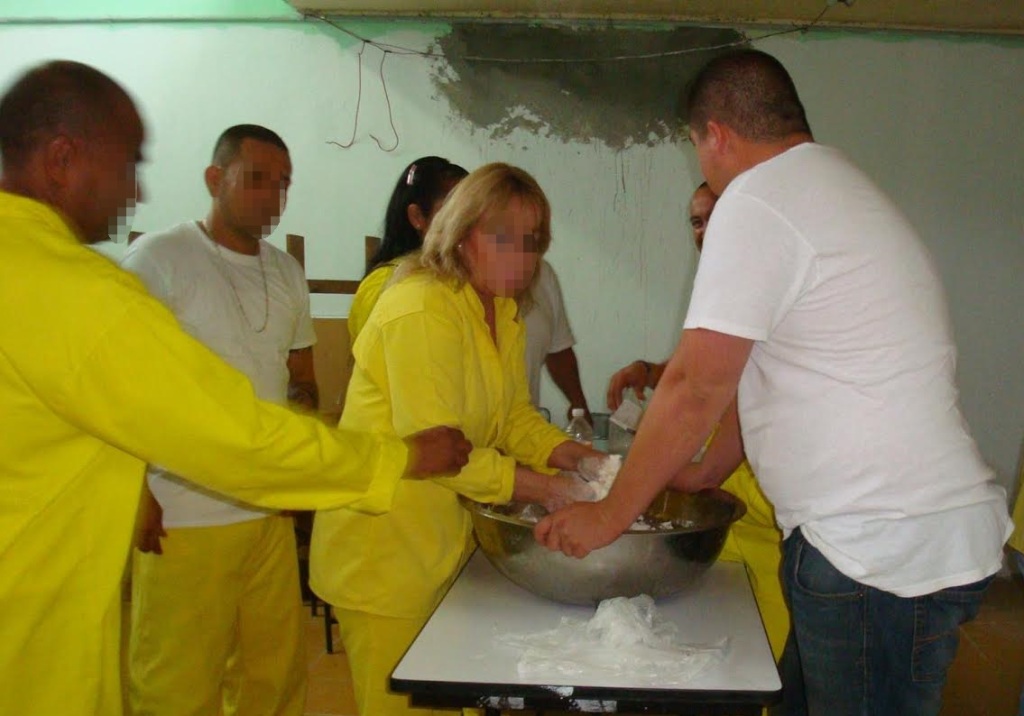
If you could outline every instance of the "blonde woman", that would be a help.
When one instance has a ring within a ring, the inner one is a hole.
[[[351,510],[321,511],[316,517],[311,552],[311,582],[314,590],[334,607],[351,668],[359,713],[372,716],[424,712],[409,708],[406,697],[388,692],[388,676],[474,549],[469,515],[459,503],[459,494],[483,502],[529,501],[556,507],[576,499],[581,487],[567,476],[552,473],[574,469],[581,458],[601,454],[571,440],[543,419],[530,403],[524,363],[524,331],[514,296],[527,291],[550,241],[550,205],[536,181],[525,171],[503,164],[491,164],[474,171],[457,186],[430,225],[421,251],[403,259],[354,346],[355,365],[340,425],[403,436],[434,424],[460,427],[474,446],[467,466],[455,477],[399,485],[390,514],[378,517]]]

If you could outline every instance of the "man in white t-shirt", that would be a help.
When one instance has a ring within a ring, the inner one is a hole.
[[[976,614],[985,586],[1001,564],[1002,547],[1011,532],[1005,494],[981,458],[959,410],[954,376],[956,355],[940,279],[919,237],[894,204],[838,151],[815,144],[791,77],[776,59],[755,50],[740,50],[713,59],[698,75],[685,98],[690,135],[711,190],[721,195],[710,223],[681,340],[661,380],[619,478],[605,502],[569,508],[539,523],[536,534],[547,546],[580,556],[613,540],[688,463],[735,396],[740,416],[722,427],[743,437],[713,443],[733,452],[715,464],[737,464],[745,451],[785,533],[783,579],[793,617],[793,635],[784,655],[784,680],[792,664],[804,668],[807,713],[834,716],[938,714],[946,671],[956,652],[959,625]],[[786,693],[786,713],[804,713],[800,694]],[[691,490],[718,483],[723,472],[686,485]]]
[[[130,659],[130,706],[136,714],[245,714],[302,715],[305,702],[305,657],[296,551],[292,518],[216,495],[156,466],[149,466],[139,548],[133,554]],[[204,178],[214,202],[206,218],[140,237],[128,250],[122,265],[139,276],[153,295],[170,308],[185,330],[249,377],[259,398],[284,405],[289,399],[313,410],[318,402],[311,349],[315,341],[304,271],[292,257],[261,239],[272,231],[284,207],[292,171],[288,150],[278,134],[258,125],[236,125],[220,136]]]
[[[583,408],[588,422],[592,422],[586,400],[582,389],[577,358],[574,349],[575,340],[565,310],[563,297],[557,274],[547,261],[542,260],[538,269],[538,274],[531,290],[531,301],[524,316],[526,331],[525,361],[532,404],[540,407],[540,391],[541,369],[546,366],[553,381],[569,402],[568,414],[575,408]]]

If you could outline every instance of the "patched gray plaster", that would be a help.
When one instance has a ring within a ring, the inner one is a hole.
[[[742,34],[730,29],[686,27],[659,29],[625,29],[591,25],[561,26],[466,22],[453,24],[450,33],[438,39],[435,50],[443,53],[447,61],[438,61],[433,68],[433,83],[458,116],[498,140],[506,137],[517,128],[564,141],[600,141],[617,150],[636,144],[652,145],[679,137],[678,100],[680,91],[706,61],[720,50],[706,50],[641,59],[613,60],[617,56],[653,55],[689,49],[715,47],[743,40]],[[541,58],[586,58],[586,62],[529,62]],[[512,62],[493,62],[471,59],[475,57],[504,58]]]

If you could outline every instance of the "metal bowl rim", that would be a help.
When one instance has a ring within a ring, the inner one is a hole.
[[[659,535],[682,534],[706,531],[730,526],[744,516],[747,510],[745,503],[739,497],[719,488],[710,488],[691,494],[700,494],[707,495],[731,504],[733,509],[730,518],[722,523],[709,526],[681,527],[669,529],[627,530],[622,534],[629,535]],[[532,531],[536,524],[520,518],[495,512],[489,510],[493,505],[474,501],[464,496],[460,496],[460,500],[467,509],[471,512],[496,521],[528,528]]]

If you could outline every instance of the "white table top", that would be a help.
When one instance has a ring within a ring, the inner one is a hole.
[[[616,698],[635,702],[647,699],[718,703],[772,703],[782,686],[743,565],[717,561],[705,574],[699,584],[686,593],[657,601],[659,614],[677,624],[681,640],[687,643],[713,643],[727,636],[729,645],[723,660],[708,667],[685,686],[660,687],[623,676],[584,674],[567,678],[564,684],[543,684],[520,677],[517,670],[518,650],[496,643],[495,635],[511,633],[531,633],[555,628],[563,616],[584,620],[593,616],[593,608],[559,604],[531,594],[504,578],[478,550],[451,588],[392,674],[392,688],[396,691],[417,694],[459,693],[503,697],[537,693],[538,688],[565,696],[574,693],[580,698]],[[468,700],[465,705],[487,702],[485,697],[478,701]],[[515,700],[501,706],[516,708]]]

